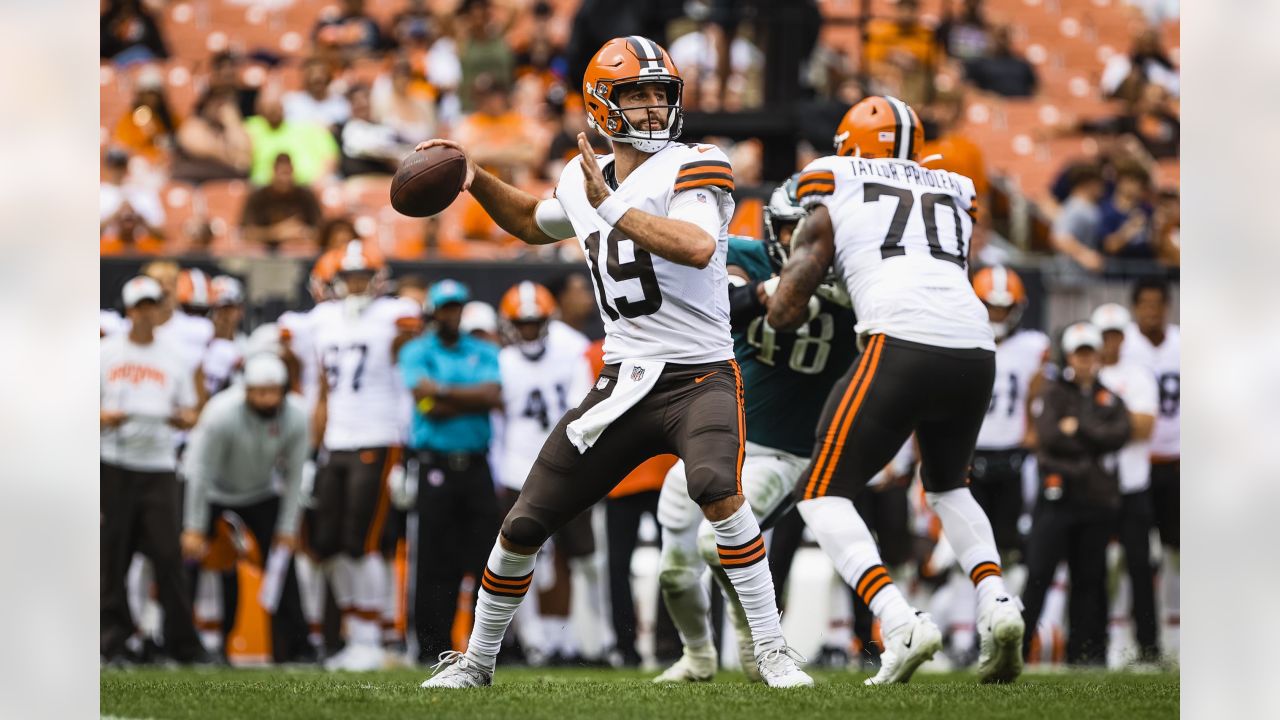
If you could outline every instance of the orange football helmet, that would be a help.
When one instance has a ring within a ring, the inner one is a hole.
[[[335,296],[342,298],[350,295],[343,275],[365,273],[373,275],[366,289],[361,295],[374,296],[379,294],[386,279],[387,273],[386,263],[382,256],[369,242],[357,239],[349,241],[344,247],[331,250],[335,257],[333,261],[334,267],[334,277],[332,284]]]
[[[201,270],[193,268],[183,270],[178,274],[176,289],[178,303],[185,309],[192,312],[200,312],[207,311],[212,301],[212,293],[208,276]]]
[[[332,284],[336,277],[338,264],[341,254],[337,249],[326,252],[319,257],[313,266],[308,283],[310,292],[315,303],[319,303],[334,298]]]
[[[974,276],[972,282],[976,294],[989,309],[1008,309],[1003,320],[989,320],[997,339],[1001,339],[1009,334],[1010,330],[1016,327],[1027,304],[1028,298],[1022,280],[1015,271],[1000,264],[981,269]]]
[[[914,161],[918,159],[918,153],[924,141],[922,125],[915,111],[903,101],[890,96],[870,96],[852,106],[840,121],[834,140],[836,155],[872,158],[894,158]]]
[[[512,287],[504,294],[499,304],[499,316],[501,320],[501,330],[508,344],[519,346],[522,351],[531,356],[540,353],[549,330],[549,322],[557,311],[557,304],[551,292],[543,285],[529,281],[523,281]],[[532,323],[540,323],[537,337],[531,340],[522,336],[514,323]]]
[[[681,134],[683,118],[681,102],[683,82],[675,65],[666,50],[648,38],[634,35],[612,39],[605,43],[589,62],[583,78],[583,98],[590,126],[615,142],[627,142],[646,154],[656,152]],[[666,89],[666,104],[646,107],[665,107],[668,111],[666,127],[660,130],[638,130],[627,119],[615,100],[617,87],[640,82],[662,83]]]

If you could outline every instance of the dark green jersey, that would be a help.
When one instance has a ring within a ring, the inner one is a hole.
[[[820,312],[813,320],[793,333],[777,333],[766,325],[763,315],[750,321],[745,331],[734,333],[735,355],[743,374],[748,441],[805,457],[812,452],[816,425],[831,388],[848,369],[856,354],[853,311],[822,299]],[[766,280],[774,273],[763,241],[730,236],[726,264],[741,267],[752,280]]]

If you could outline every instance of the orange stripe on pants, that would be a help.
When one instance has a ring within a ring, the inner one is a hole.
[[[872,349],[877,347],[883,336],[877,335],[872,337],[867,349],[864,353],[829,426],[827,434],[812,473],[805,490],[804,499],[812,499],[817,496],[815,492],[817,480],[820,476],[834,445],[837,430],[863,376],[868,366]]]
[[[379,552],[382,531],[388,513],[390,500],[389,495],[388,477],[392,467],[398,463],[401,449],[397,447],[390,447],[387,451],[387,455],[380,478],[379,493],[374,516],[365,540],[364,549],[366,554]]]
[[[743,493],[741,478],[745,455],[745,424],[744,389],[739,366],[735,360],[729,360],[735,375],[737,412],[739,439],[735,475],[737,493],[740,497]]]
[[[830,459],[825,470],[823,477],[817,488],[816,496],[824,496],[840,458],[842,451],[853,421],[857,416],[868,389],[873,382],[883,345],[883,335],[879,335],[880,341],[875,344],[867,372],[843,422]]]

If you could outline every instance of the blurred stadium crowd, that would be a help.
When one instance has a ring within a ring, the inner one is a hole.
[[[1012,583],[1040,584],[1032,661],[1120,666],[1177,658],[1177,293],[1179,256],[1177,3],[1158,0],[795,0],[667,0],[630,8],[589,0],[103,0],[100,243],[103,262],[103,659],[110,662],[318,661],[336,669],[367,669],[398,660],[421,663],[466,640],[476,573],[463,535],[492,536],[514,479],[503,473],[512,415],[553,423],[572,402],[548,397],[515,408],[503,394],[526,380],[500,360],[532,341],[566,343],[598,368],[600,335],[592,289],[574,240],[533,249],[504,234],[466,194],[441,215],[421,221],[389,208],[389,182],[401,158],[426,137],[458,139],[484,167],[536,194],[547,194],[586,126],[577,80],[588,57],[608,38],[640,32],[667,46],[685,80],[692,128],[733,127],[682,138],[717,143],[730,155],[738,188],[733,234],[764,237],[762,209],[775,185],[828,149],[836,118],[866,94],[896,94],[919,110],[926,127],[925,163],[973,177],[981,199],[973,265],[1000,268],[974,280],[981,297],[1033,358],[991,403],[1007,403],[1014,442],[981,445],[974,476],[1000,477],[1005,525],[994,522]],[[576,532],[557,537],[539,564],[539,602],[524,604],[509,652],[533,664],[593,662],[632,666],[673,661],[680,646],[662,606],[651,554],[658,487],[673,458],[657,458],[637,470]],[[1122,490],[1044,519],[1044,499],[1054,500],[1029,459],[1064,449],[1039,447],[1026,404],[1034,377],[1048,384],[1090,348],[1104,365],[1138,366],[1153,380],[1152,422],[1167,426],[1157,464],[1127,485],[1124,467],[1097,460]],[[860,505],[898,579],[947,631],[947,665],[964,667],[975,660],[971,591],[922,499],[911,453],[905,451]],[[770,562],[789,623],[808,624],[809,650],[830,666],[875,664],[877,628],[829,567],[806,561],[803,527],[794,512],[771,532]],[[308,433],[290,436],[289,400],[265,398],[271,440],[299,453],[249,489],[192,492],[193,460],[223,422],[231,449],[254,417],[222,419],[217,396],[264,387],[297,390]],[[470,391],[442,421],[398,377],[362,380],[388,383],[387,437],[347,446],[324,434],[343,422],[340,397],[319,397],[377,367],[376,352],[404,361],[406,348],[420,348],[423,367]],[[768,113],[769,19],[783,6],[806,49],[795,90],[816,120],[796,123],[781,176],[766,152],[775,139],[750,123]],[[386,310],[379,349],[312,362],[321,336],[341,323],[316,321],[312,305],[342,306],[351,297]],[[359,522],[319,539],[312,474],[346,472],[374,466],[375,506],[343,509]],[[164,361],[179,377],[160,399],[108,395],[136,370],[124,338],[153,337],[182,350]],[[539,282],[536,339],[520,335],[525,318],[499,299],[535,275]],[[140,435],[173,443],[134,470],[119,438]],[[1174,506],[1152,506],[1152,485],[1161,472],[1166,502],[1171,471]],[[189,479],[148,494],[146,472]],[[141,514],[108,529],[108,502]],[[483,491],[479,500],[438,495],[458,483]],[[1145,548],[1149,562],[1122,562],[1122,548]],[[332,414],[318,435],[311,414],[322,404]],[[278,262],[295,269],[282,280],[261,270]],[[1085,318],[1093,325],[1059,339],[1058,330]],[[281,368],[249,361],[262,355],[281,358]],[[1072,583],[1059,560],[1090,581]]]

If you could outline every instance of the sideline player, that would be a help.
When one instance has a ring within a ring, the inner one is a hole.
[[[560,418],[585,397],[592,384],[592,372],[581,343],[572,335],[551,333],[550,328],[557,309],[552,293],[540,284],[524,281],[507,290],[499,304],[500,329],[506,344],[498,355],[504,410],[501,433],[495,433],[500,484],[499,503],[504,515],[512,509],[543,444]],[[554,662],[578,655],[569,620],[568,593],[552,606],[539,607],[536,591],[522,605],[518,619],[521,642],[526,653]],[[555,550],[575,567],[574,580],[585,580],[581,566],[596,552],[590,509],[575,517],[554,536]]]
[[[501,530],[482,579],[475,624],[466,653],[443,653],[438,673],[423,684],[427,687],[473,687],[491,684],[497,649],[517,607],[530,586],[536,553],[549,536],[600,499],[638,464],[663,452],[685,459],[690,493],[714,527],[719,554],[749,618],[759,671],[771,687],[812,685],[783,638],[759,525],[742,497],[740,474],[745,449],[742,383],[730,336],[726,267],[727,225],[733,211],[733,174],[726,156],[716,146],[675,143],[682,127],[681,79],[667,52],[647,38],[632,36],[609,40],[589,62],[582,85],[589,125],[612,140],[614,154],[596,158],[584,133],[578,136],[580,160],[566,164],[553,198],[541,201],[480,169],[469,159],[464,185],[502,228],[529,244],[547,244],[576,235],[586,255],[606,331],[604,370],[584,401],[565,415],[552,431]],[[418,146],[446,145],[462,150],[458,144],[436,139]]]
[[[819,289],[820,301],[810,320],[795,332],[778,333],[764,321],[765,307],[760,298],[772,285],[768,282],[784,265],[794,229],[805,213],[796,196],[796,182],[792,178],[774,190],[765,211],[765,241],[730,236],[727,256],[731,319],[735,355],[744,375],[747,439],[742,476],[743,492],[762,529],[768,529],[791,507],[790,496],[812,450],[814,426],[833,384],[844,374],[847,360],[855,355],[854,318],[845,295],[843,305],[830,299],[843,293],[829,286]],[[658,519],[662,529],[660,582],[666,606],[684,643],[683,657],[656,678],[655,683],[711,681],[719,667],[708,615],[708,598],[702,582],[703,570],[709,566],[728,599],[738,637],[743,669],[749,678],[757,680],[749,627],[718,559],[712,529],[688,494],[684,462],[677,462],[667,474],[659,496]]]
[[[384,261],[363,242],[356,239],[335,250],[334,300],[320,304],[310,314],[311,334],[321,367],[316,423],[322,425],[323,449],[314,480],[311,548],[324,566],[334,596],[347,619],[348,645],[325,663],[328,670],[375,670],[383,665],[381,618],[391,580],[381,552],[382,531],[389,507],[388,473],[399,461],[404,397],[395,363],[398,348],[420,329],[420,310],[412,300],[377,296],[386,273]]]
[[[796,489],[800,513],[845,580],[880,619],[884,641],[881,671],[867,683],[902,682],[941,647],[941,633],[929,618],[911,608],[884,568],[874,541],[851,501],[915,431],[928,500],[978,593],[980,643],[979,677],[985,682],[1013,681],[1021,671],[1023,623],[1016,600],[1006,589],[990,522],[965,485],[974,446],[990,400],[995,370],[995,343],[987,315],[966,276],[974,197],[973,182],[951,172],[922,169],[915,160],[923,135],[916,113],[897,98],[872,96],[854,105],[842,119],[835,138],[836,154],[813,160],[801,175],[797,193],[809,213],[798,230],[778,288],[770,302],[767,321],[778,330],[794,329],[805,321],[810,297],[834,265],[852,297],[862,354],[831,393],[819,424],[812,460]]]

